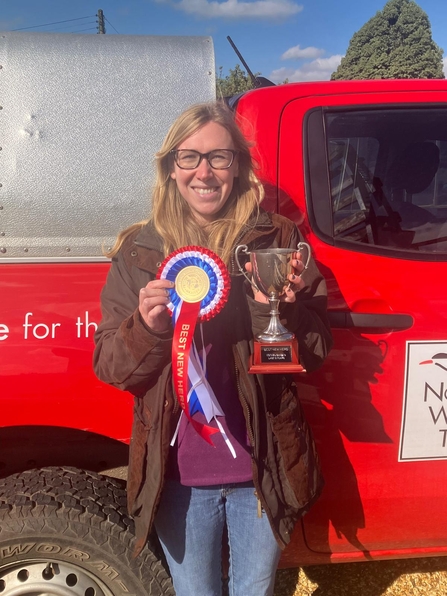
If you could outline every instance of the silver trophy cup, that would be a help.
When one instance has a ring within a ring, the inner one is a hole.
[[[249,252],[247,244],[236,246],[235,257],[239,270],[257,291],[261,292],[268,298],[270,305],[270,319],[268,327],[260,334],[255,337],[259,342],[272,343],[288,341],[294,338],[294,334],[288,331],[281,323],[279,319],[279,307],[280,297],[289,283],[288,276],[293,272],[292,261],[293,253],[307,249],[307,257],[305,261],[305,269],[307,269],[311,255],[311,248],[306,242],[300,242],[296,249],[282,248],[261,249]],[[247,273],[240,263],[239,258],[240,252],[249,255],[252,269],[252,280],[248,277]]]

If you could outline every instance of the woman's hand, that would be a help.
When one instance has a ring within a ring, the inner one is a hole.
[[[165,280],[154,280],[149,282],[146,287],[141,289],[139,295],[139,311],[141,316],[150,329],[156,332],[162,332],[167,330],[170,326],[171,322],[171,318],[166,305],[170,302],[168,289],[173,288],[175,283]]]
[[[301,276],[305,269],[305,265],[302,260],[302,254],[299,252],[294,252],[292,256],[291,264],[293,269],[291,274],[288,277],[289,283],[284,288],[284,290],[280,297],[280,301],[292,303],[296,301],[296,293],[305,287],[305,283]],[[259,291],[257,292],[253,287],[253,292],[255,300],[260,302],[267,303],[269,298]],[[250,274],[252,271],[252,267],[250,262],[245,264],[246,269]]]
[[[289,284],[285,288],[285,292],[281,296],[281,300],[285,302],[296,302],[296,293],[301,290],[305,287],[305,283],[301,277],[305,269],[305,265],[302,259],[302,254],[299,252],[295,252],[292,256],[292,260],[291,262],[293,270],[291,274],[288,276]]]

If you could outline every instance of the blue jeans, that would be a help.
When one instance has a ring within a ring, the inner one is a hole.
[[[230,556],[229,596],[273,596],[276,569],[279,561],[280,551],[265,513],[258,517],[257,500],[252,483],[203,487],[185,487],[174,481],[167,481],[155,521],[155,527],[168,563],[177,596],[222,596],[222,537],[225,523],[227,525]]]

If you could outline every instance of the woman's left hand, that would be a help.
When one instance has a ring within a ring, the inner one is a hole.
[[[302,260],[302,255],[299,251],[293,254],[291,263],[293,268],[292,273],[288,277],[290,283],[285,287],[285,292],[280,296],[281,301],[288,302],[295,302],[296,298],[296,293],[301,290],[305,287],[305,283],[301,277],[305,269],[305,265]]]

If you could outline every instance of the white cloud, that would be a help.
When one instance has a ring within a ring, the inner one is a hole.
[[[447,57],[443,58],[443,71],[446,78],[447,78]]]
[[[257,0],[253,1],[233,0],[224,0],[223,2],[204,0],[181,0],[178,2],[170,2],[174,7],[187,13],[202,17],[213,18],[227,18],[236,19],[249,18],[282,19],[289,17],[302,11],[303,7],[292,0]],[[156,2],[161,3],[167,0],[155,0]]]
[[[268,78],[278,84],[288,78],[289,82],[307,81],[329,80],[331,75],[337,68],[343,56],[341,55],[334,55],[327,58],[319,58],[310,62],[303,64],[300,68],[296,69],[283,67],[273,71]]]
[[[305,48],[302,48],[298,45],[288,49],[287,51],[282,54],[281,58],[282,60],[293,59],[314,59],[319,57],[323,55],[325,50],[310,46]]]

